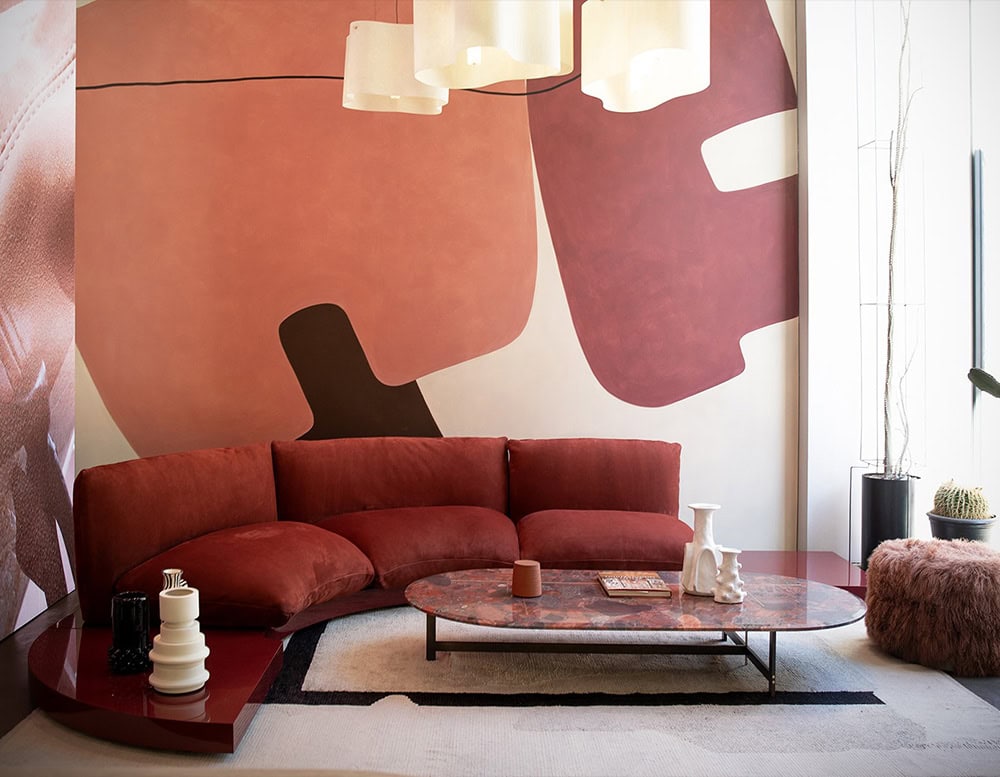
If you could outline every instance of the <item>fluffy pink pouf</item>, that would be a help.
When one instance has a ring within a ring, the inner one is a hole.
[[[909,539],[884,541],[872,552],[867,572],[866,623],[868,636],[891,655],[926,666],[949,671],[959,676],[1000,676],[1000,552],[982,543],[962,540],[929,540]]]

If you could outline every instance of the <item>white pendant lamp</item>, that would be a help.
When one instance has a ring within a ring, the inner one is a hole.
[[[447,89],[421,83],[413,77],[413,25],[387,23],[372,21],[353,21],[350,26],[346,49],[342,107],[366,111],[395,112],[430,115],[440,114],[449,97]]]
[[[573,68],[573,0],[413,0],[414,60],[416,78],[425,84],[456,89],[475,88],[504,81],[539,78],[570,73]]]
[[[651,109],[673,98],[698,92],[708,87],[710,82],[710,0],[588,0],[582,5],[581,28],[581,90],[601,100],[605,109],[616,112],[637,112]]]

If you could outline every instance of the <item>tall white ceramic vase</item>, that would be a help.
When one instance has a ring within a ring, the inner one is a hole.
[[[722,555],[722,559],[716,579],[713,595],[716,602],[727,604],[739,604],[745,599],[744,581],[739,577],[739,570],[743,567],[738,561],[739,549],[724,547],[717,548]]]
[[[692,542],[686,543],[681,578],[681,586],[685,593],[703,596],[713,596],[719,566],[722,560],[713,536],[713,516],[715,511],[721,509],[721,505],[706,503],[692,503],[687,506],[694,511],[694,536]]]
[[[210,652],[206,645],[197,620],[199,613],[199,593],[197,589],[185,586],[169,588],[160,592],[159,597],[161,632],[153,639],[153,647],[149,655],[154,667],[148,681],[156,691],[166,694],[181,694],[193,692],[203,687],[210,676],[205,667],[205,660]]]

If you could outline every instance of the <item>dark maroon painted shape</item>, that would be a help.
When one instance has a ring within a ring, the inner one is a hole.
[[[678,98],[650,111],[626,115],[605,111],[598,100],[583,94],[575,84],[528,98],[532,143],[545,210],[575,328],[592,371],[606,390],[623,400],[640,406],[664,406],[738,376],[745,366],[738,340],[746,333],[797,316],[797,176],[728,194],[716,190],[700,153],[705,139],[749,120],[797,107],[791,74],[764,0],[711,3],[712,71],[710,87],[700,93]]]

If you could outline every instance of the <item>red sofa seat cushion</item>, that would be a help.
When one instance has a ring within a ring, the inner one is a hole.
[[[139,590],[150,595],[153,624],[158,622],[158,594],[162,587],[162,569],[180,567],[188,584],[199,590],[201,625],[205,627],[231,627],[260,628],[279,627],[304,608],[365,588],[373,579],[374,570],[366,556],[348,540],[310,524],[286,521],[277,521],[219,530],[185,542],[155,556],[122,576],[115,584],[116,591]]]
[[[678,515],[681,445],[662,441],[590,438],[564,439],[509,440],[510,515],[516,521],[531,513],[550,509],[617,510]]]
[[[337,514],[367,510],[442,505],[464,505],[484,507],[505,513],[507,506],[507,475],[506,438],[449,437],[440,438],[380,437],[319,440],[276,441],[272,443],[279,518],[286,520],[315,522]]]
[[[674,517],[657,513],[601,510],[545,510],[525,516],[517,525],[521,557],[539,561],[542,568],[678,570],[682,568],[685,543],[692,540],[693,532],[688,525]]]
[[[378,585],[387,589],[401,588],[418,579],[434,574],[461,569],[511,566],[518,557],[517,531],[507,515],[491,509],[473,506],[439,506],[435,507],[415,507],[365,511],[334,516],[321,521],[316,525],[349,539],[372,560]]]

